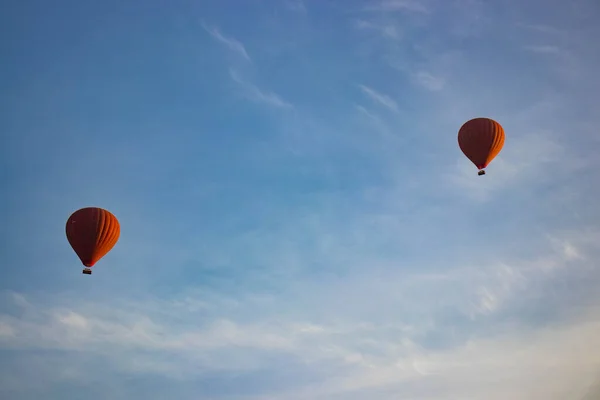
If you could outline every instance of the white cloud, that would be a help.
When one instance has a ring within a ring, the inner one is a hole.
[[[560,400],[567,398],[579,399],[587,392],[600,370],[600,354],[590,350],[598,345],[598,337],[600,333],[599,310],[594,310],[586,315],[581,315],[571,324],[566,324],[518,333],[502,333],[491,339],[474,339],[457,348],[434,353],[415,348],[412,355],[401,360],[386,360],[338,378],[297,391],[277,395],[279,399],[292,400],[305,398],[324,399],[342,394],[346,399],[365,399],[375,395],[382,400],[405,398],[420,400],[482,399],[499,400],[507,399],[526,400],[537,398]],[[254,400],[267,399],[271,397],[256,396]]]
[[[361,84],[362,85],[358,85],[361,90],[369,97],[374,101],[393,111],[397,112],[398,108],[397,104],[392,98],[387,95],[380,93],[369,87]]]
[[[252,61],[250,57],[246,50],[245,46],[239,41],[233,38],[227,37],[222,34],[217,28],[207,26],[203,21],[202,26],[214,39],[228,47],[231,50],[239,54],[248,61]]]
[[[554,248],[557,253],[560,254],[565,261],[581,261],[585,259],[584,255],[578,245],[574,244],[573,239],[556,237],[551,235],[547,235],[548,238],[553,245]]]
[[[65,314],[57,316],[58,322],[76,330],[87,330],[89,327],[87,319],[81,315],[70,311]]]
[[[439,268],[438,274],[395,268],[379,276],[381,260],[361,255],[357,245],[352,258],[356,265],[348,263],[347,269],[353,272],[335,281],[319,283],[296,278],[286,289],[290,294],[310,292],[311,296],[293,301],[296,307],[278,306],[278,298],[265,302],[258,298],[246,297],[219,308],[220,313],[214,315],[205,308],[182,308],[181,304],[214,302],[201,292],[182,293],[177,299],[141,299],[136,303],[115,299],[118,308],[111,304],[97,305],[92,301],[75,305],[67,296],[57,305],[45,305],[43,300],[27,299],[20,294],[16,298],[31,305],[21,317],[0,314],[0,347],[11,348],[70,350],[102,353],[124,368],[133,368],[129,361],[132,352],[154,352],[158,365],[148,359],[134,365],[141,373],[157,368],[168,368],[160,360],[168,355],[183,360],[180,367],[175,362],[168,367],[173,376],[193,376],[197,370],[186,372],[188,361],[197,363],[203,369],[216,365],[221,369],[238,369],[240,361],[246,370],[265,366],[260,351],[288,354],[310,364],[319,362],[360,367],[365,374],[371,369],[402,365],[410,379],[425,372],[440,374],[430,363],[446,354],[426,350],[418,343],[422,336],[440,329],[436,315],[443,310],[456,312],[473,319],[488,318],[501,310],[527,303],[539,295],[534,289],[536,284],[561,280],[564,274],[577,274],[578,262],[583,262],[594,244],[592,239],[600,236],[597,232],[575,232],[551,235],[548,247],[541,249],[543,255],[534,259],[489,260],[483,265],[457,267],[449,263]],[[345,243],[328,248],[332,261]],[[252,321],[242,321],[249,310],[255,311]],[[303,229],[299,224],[293,224],[293,230]],[[260,312],[261,306],[272,312]],[[388,318],[393,309],[394,319]]]
[[[425,71],[418,71],[414,76],[415,81],[422,86],[431,91],[438,91],[444,89],[445,81],[441,77],[437,77]]]
[[[20,316],[0,315],[0,348],[28,349],[29,355],[37,349],[62,350],[69,357],[87,355],[106,360],[108,370],[137,374],[155,374],[188,382],[217,372],[248,373],[283,367],[272,359],[274,354],[298,361],[307,368],[320,370],[320,380],[289,392],[282,388],[263,398],[290,400],[304,398],[325,399],[339,394],[351,399],[392,398],[436,399],[443,395],[484,397],[486,392],[499,397],[528,400],[521,393],[547,394],[552,388],[559,395],[568,387],[588,384],[581,380],[599,361],[595,352],[583,352],[584,341],[589,348],[596,346],[598,327],[590,322],[600,317],[596,310],[561,321],[555,330],[531,327],[510,310],[530,305],[542,294],[536,284],[557,282],[580,271],[582,261],[593,258],[597,231],[555,232],[536,257],[524,259],[505,254],[502,259],[472,249],[473,264],[465,266],[449,261],[434,268],[425,261],[409,269],[401,259],[365,252],[363,247],[384,244],[386,234],[396,238],[395,245],[401,246],[401,232],[412,229],[405,217],[394,224],[367,216],[340,227],[325,216],[318,220],[287,216],[285,229],[266,236],[254,235],[252,241],[240,243],[248,252],[268,242],[271,249],[281,248],[283,242],[298,243],[302,231],[322,243],[322,252],[312,247],[298,253],[286,247],[283,256],[299,257],[298,264],[307,265],[307,260],[318,259],[330,267],[338,262],[345,265],[337,277],[301,275],[277,284],[284,295],[266,299],[233,293],[223,299],[202,290],[180,293],[177,297],[162,300],[150,297],[133,301],[116,298],[78,303],[65,296],[54,303],[16,293],[11,295],[13,305],[27,305]],[[439,333],[456,341],[439,349],[431,346],[422,338]],[[470,318],[473,326],[459,334],[460,323],[443,323],[446,314]],[[276,254],[265,254],[261,259],[270,264],[282,264]],[[508,313],[513,316],[507,326],[493,318]],[[555,379],[551,388],[536,385],[539,380]],[[497,389],[489,376],[502,378],[502,390]],[[68,371],[61,370],[61,379],[67,379]],[[476,385],[469,380],[479,372]],[[556,352],[547,351],[555,345]]]
[[[267,104],[274,107],[289,109],[293,108],[292,104],[286,101],[276,94],[271,92],[265,92],[260,89],[256,86],[244,80],[240,77],[238,73],[231,69],[229,70],[230,76],[235,82],[239,84],[244,88],[246,93],[251,100],[258,102]]]
[[[555,230],[551,227],[576,225],[560,207],[536,219],[529,217],[543,207],[553,207],[559,191],[572,191],[571,182],[584,164],[571,146],[581,133],[568,125],[571,98],[561,102],[540,92],[547,101],[515,111],[507,89],[474,75],[457,82],[455,72],[469,66],[463,56],[444,58],[445,44],[437,39],[399,41],[399,25],[360,20],[356,27],[380,31],[388,50],[402,58],[405,45],[419,54],[406,58],[406,76],[437,94],[431,97],[409,87],[402,93],[412,114],[407,119],[394,99],[365,85],[358,86],[375,104],[348,109],[348,98],[341,100],[341,115],[318,105],[322,119],[290,112],[275,132],[283,137],[281,148],[268,143],[264,154],[252,154],[252,161],[266,155],[271,165],[243,163],[290,176],[285,185],[308,178],[311,184],[299,189],[288,186],[295,202],[277,203],[284,194],[272,195],[273,187],[252,187],[260,196],[261,221],[248,223],[249,210],[219,223],[228,234],[192,227],[184,233],[178,220],[161,238],[177,232],[185,243],[167,249],[144,242],[147,236],[127,246],[132,267],[149,268],[145,256],[152,261],[152,273],[124,278],[148,297],[132,300],[128,290],[114,290],[117,282],[100,273],[93,287],[113,290],[70,297],[58,288],[46,298],[13,293],[0,310],[0,347],[27,359],[26,372],[82,381],[86,365],[51,368],[48,354],[59,351],[63,360],[92,358],[106,363],[97,374],[124,372],[199,383],[206,377],[252,375],[252,383],[299,363],[312,379],[290,390],[279,385],[263,396],[244,395],[255,400],[332,399],[516,399],[579,399],[600,363],[597,353],[600,310],[588,306],[597,299],[584,288],[595,283],[598,235],[595,230]],[[459,122],[485,112],[496,112],[507,130],[506,147],[483,178],[455,145]],[[230,77],[250,100],[286,110],[294,107],[288,101],[245,78],[245,74],[230,70]],[[185,286],[200,281],[203,287],[183,289],[172,297],[145,287],[162,284],[156,276],[185,277]],[[244,45],[213,30],[212,36],[249,60]],[[2,386],[19,387],[27,374],[16,372],[1,379]],[[352,79],[381,59],[375,57],[352,67]],[[572,207],[592,226],[595,206],[588,214],[574,201]],[[414,147],[398,146],[392,139],[401,135],[412,136]],[[407,9],[408,2],[383,2],[391,10]],[[128,230],[144,236],[147,225],[129,225]],[[34,382],[42,391],[53,385],[42,377]],[[524,86],[520,95],[536,94],[537,86]],[[594,187],[593,169],[581,179]],[[373,142],[383,143],[387,149],[365,150]],[[538,204],[520,202],[525,196],[540,200]],[[397,70],[381,81],[394,82]],[[332,82],[327,90],[344,92]],[[254,202],[239,195],[239,204]],[[223,287],[206,289],[217,280]],[[201,186],[207,178],[194,176]],[[372,135],[373,129],[388,135]]]

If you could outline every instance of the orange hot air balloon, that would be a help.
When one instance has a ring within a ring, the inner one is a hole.
[[[476,118],[468,121],[462,125],[458,133],[458,143],[460,148],[467,158],[472,161],[479,170],[478,175],[485,175],[484,170],[499,153],[503,147],[505,139],[504,128],[497,122],[488,118]]]
[[[93,207],[87,207],[75,211],[68,219],[66,225],[66,236],[71,246],[85,267],[83,274],[91,274],[91,267],[111,250],[118,241],[120,234],[120,225],[116,217],[108,211],[101,208]]]

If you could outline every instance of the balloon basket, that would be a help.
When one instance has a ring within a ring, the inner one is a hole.
[[[484,170],[480,170],[478,173],[479,176],[485,175],[486,172]]]
[[[91,275],[92,274],[92,270],[88,268],[84,268],[86,269],[83,269],[82,273],[85,274]]]

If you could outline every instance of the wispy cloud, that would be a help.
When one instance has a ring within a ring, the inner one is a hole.
[[[359,105],[355,105],[355,109],[360,113],[364,115],[371,120],[375,122],[381,122],[381,120],[380,118],[369,111],[363,106]]]
[[[358,105],[354,105],[355,109],[368,120],[373,127],[388,140],[392,140],[391,130],[389,126],[382,118],[368,110],[364,106]]]
[[[589,352],[589,345],[600,331],[600,324],[582,315],[577,324],[530,332],[524,337],[511,334],[501,334],[494,340],[476,339],[459,348],[437,354],[418,352],[409,359],[373,366],[369,371],[333,380],[320,387],[284,398],[297,399],[303,396],[344,394],[347,398],[354,392],[368,389],[377,391],[379,399],[396,399],[400,396],[417,399],[484,398],[494,400],[506,399],[527,400],[533,397],[557,400],[567,397],[577,399],[584,395],[597,377],[600,357]],[[491,389],[498,380],[503,380],[502,388]],[[473,376],[478,376],[477,384],[472,384]]]
[[[224,36],[216,27],[209,27],[206,23],[202,22],[202,26],[214,39],[223,44],[231,50],[237,53],[250,62],[252,60],[246,50],[245,46],[239,41],[233,38]]]
[[[390,39],[399,40],[402,36],[397,26],[389,23],[385,23],[381,24],[369,21],[363,20],[357,20],[355,23],[356,28],[366,30],[373,30],[385,37]]]
[[[12,78],[7,95],[13,100],[2,116],[9,134],[3,165],[8,167],[7,229],[0,232],[4,261],[0,267],[0,398],[118,400],[201,399],[224,400],[398,400],[513,399],[580,400],[600,377],[600,308],[598,171],[597,67],[600,55],[592,40],[600,29],[590,13],[559,0],[548,1],[542,15],[525,2],[487,2],[479,0],[361,1],[353,5],[307,1],[244,2],[242,18],[230,8],[197,3],[193,10],[239,32],[252,32],[252,49],[242,34],[182,23],[165,37],[150,24],[123,25],[121,34],[90,42],[76,69],[50,56],[71,51],[61,32],[47,32],[35,24],[8,26],[13,36],[29,40],[39,65],[53,64],[52,71],[22,65],[22,56],[8,60]],[[71,210],[91,202],[113,210],[123,224],[122,238],[91,278],[80,273],[78,261],[59,229]],[[457,132],[463,122],[478,115],[494,118],[506,128],[506,145],[482,178],[457,146]],[[119,65],[143,67],[134,80],[124,71],[89,80],[102,65],[108,44],[124,58]],[[196,43],[188,28],[201,31],[230,61],[197,56]],[[169,62],[144,62],[119,37],[143,35],[154,45],[143,49],[145,60],[169,58]],[[174,12],[182,22],[195,20],[189,8],[172,5],[150,9],[152,21]],[[562,53],[532,64],[525,45],[553,45]],[[517,29],[514,16],[533,25],[560,21],[561,36],[544,29]],[[72,21],[88,15],[77,7]],[[35,37],[59,34],[40,44]],[[157,88],[156,76],[169,77]],[[56,79],[61,70],[70,79]],[[78,148],[95,148],[83,155]]]
[[[387,95],[380,93],[373,89],[365,85],[359,84],[361,91],[374,101],[379,104],[393,111],[398,112],[398,106],[396,102],[392,98]]]
[[[272,92],[267,92],[263,91],[256,86],[242,79],[238,73],[231,69],[229,71],[231,79],[237,83],[242,86],[249,98],[254,101],[267,104],[274,107],[283,108],[289,109],[294,108],[292,104],[284,100],[278,95]]]
[[[249,375],[304,364],[299,376],[317,365],[322,377],[292,390],[285,386],[272,389],[272,393],[251,395],[253,399],[278,398],[288,400],[307,398],[323,399],[340,394],[361,400],[365,390],[378,394],[378,398],[391,399],[401,396],[418,399],[439,398],[449,392],[460,396],[489,394],[495,382],[485,376],[502,377],[504,385],[490,398],[528,400],[524,393],[554,400],[565,398],[565,391],[574,390],[583,394],[596,377],[594,368],[600,361],[600,355],[593,351],[600,329],[597,322],[600,310],[595,307],[570,309],[570,319],[554,322],[551,326],[530,324],[524,317],[503,325],[501,317],[512,309],[527,307],[541,299],[540,283],[556,284],[567,277],[580,274],[585,257],[595,255],[594,242],[599,236],[597,232],[576,232],[570,235],[556,234],[536,259],[510,260],[442,270],[438,274],[399,271],[379,277],[376,258],[360,260],[371,272],[345,276],[333,283],[326,280],[320,283],[298,280],[292,284],[300,293],[310,289],[312,295],[298,300],[306,307],[289,309],[288,299],[240,297],[241,301],[212,303],[218,314],[212,315],[205,307],[188,306],[190,301],[205,304],[213,301],[202,292],[185,293],[169,300],[152,297],[132,301],[121,298],[76,303],[68,295],[49,303],[45,298],[28,298],[22,294],[6,293],[2,309],[11,308],[11,312],[0,312],[0,325],[6,334],[0,335],[0,347],[30,354],[38,350],[60,351],[75,364],[86,354],[107,364],[96,374],[101,380],[107,371],[143,376],[154,373],[183,383],[197,380],[216,372]],[[432,346],[429,338],[441,329],[445,338],[454,340],[451,346]],[[55,371],[44,371],[44,377],[55,375],[60,382],[81,379],[77,374],[65,379],[66,370],[59,366]],[[469,330],[460,330],[460,324],[443,317],[448,314],[472,320]],[[483,376],[476,385],[467,385],[474,373]],[[492,335],[482,335],[491,326],[498,331]],[[319,311],[305,314],[307,307],[318,307]],[[279,246],[286,235],[282,234],[272,246]],[[552,378],[552,386],[537,384]],[[292,231],[303,227],[293,222]],[[93,365],[87,360],[83,365],[89,369]],[[250,321],[247,314],[250,310],[255,311]]]
[[[415,81],[420,85],[431,91],[439,91],[443,89],[445,85],[445,81],[442,77],[437,77],[425,71],[418,71],[414,76]]]

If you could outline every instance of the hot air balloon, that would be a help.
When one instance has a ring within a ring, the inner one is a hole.
[[[504,130],[498,122],[488,118],[476,118],[468,121],[462,125],[458,133],[458,143],[460,148],[465,155],[479,170],[478,175],[485,175],[484,170],[503,148],[505,137]]]
[[[71,246],[85,267],[83,274],[91,274],[91,267],[109,252],[118,241],[120,234],[120,226],[116,217],[111,213],[105,209],[94,207],[87,207],[75,211],[68,219],[66,225],[66,236]]]

